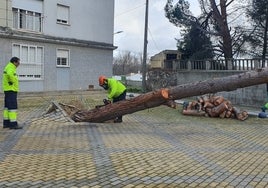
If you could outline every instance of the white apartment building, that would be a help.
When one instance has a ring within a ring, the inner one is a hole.
[[[24,92],[45,91],[75,90],[80,89],[87,89],[89,85],[93,85],[98,88],[98,76],[103,75],[112,76],[112,68],[113,50],[117,48],[113,44],[114,20],[114,0],[0,0],[0,69],[2,70],[12,56],[16,56],[21,59],[21,63],[17,70],[20,82],[20,91]]]

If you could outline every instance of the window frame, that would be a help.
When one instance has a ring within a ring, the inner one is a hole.
[[[70,25],[70,6],[68,6],[61,4],[57,4],[57,17],[56,22],[57,24]],[[68,15],[63,15],[66,14],[67,14]],[[65,17],[66,19],[63,18]],[[66,10],[64,10],[65,8]],[[66,11],[66,13],[64,12]]]
[[[12,9],[13,17],[13,28],[20,30],[35,32],[39,32],[39,33],[43,32],[43,20],[42,13],[32,11],[28,10],[21,9],[13,7]]]
[[[70,68],[70,49],[62,48],[57,48],[56,51],[56,67],[61,68]],[[62,50],[62,54],[63,52],[67,52],[67,54],[66,61],[67,59],[66,64],[67,65],[59,64],[58,63],[58,59],[60,58],[62,59],[66,57],[61,56],[63,57],[59,57],[60,50],[61,52]]]
[[[20,65],[17,71],[18,76],[19,80],[43,80],[44,78],[44,46],[33,45],[29,44],[16,43],[12,43],[12,56],[16,56],[20,58]],[[32,61],[30,60],[35,59]],[[24,53],[24,58],[23,56]],[[32,70],[33,72],[30,71]]]

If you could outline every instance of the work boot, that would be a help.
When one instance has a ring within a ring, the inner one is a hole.
[[[9,128],[10,126],[10,120],[6,120],[8,119],[4,120],[3,121],[3,128]]]
[[[8,128],[13,129],[23,129],[23,127],[18,125],[14,126],[11,126]]]

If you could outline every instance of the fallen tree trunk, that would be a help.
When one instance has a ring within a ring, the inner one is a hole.
[[[209,80],[186,84],[158,90],[146,93],[133,98],[104,106],[97,109],[93,109],[88,111],[81,110],[73,114],[71,118],[77,122],[103,122],[114,118],[121,115],[130,114],[142,110],[159,106],[166,103],[169,100],[175,100],[194,96],[198,96],[206,94],[219,92],[224,91],[232,91],[237,89],[260,84],[268,83],[268,68],[264,68],[256,71],[252,71],[236,75]]]
[[[116,118],[118,116],[128,114],[145,109],[154,107],[158,106],[162,104],[166,104],[167,101],[169,101],[168,96],[168,90],[166,89],[161,89],[156,91],[150,92],[127,100],[116,102],[118,103],[113,103],[97,108],[87,111],[82,111],[84,110],[79,111],[72,115],[72,119],[77,122],[103,122],[112,119]]]

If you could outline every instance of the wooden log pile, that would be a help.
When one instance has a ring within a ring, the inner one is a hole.
[[[235,118],[242,121],[247,119],[249,114],[245,111],[240,111],[238,108],[234,107],[230,101],[221,96],[207,95],[199,97],[198,96],[197,100],[189,102],[184,102],[183,107],[183,111],[181,112],[185,115],[204,116],[210,117],[231,118]]]

